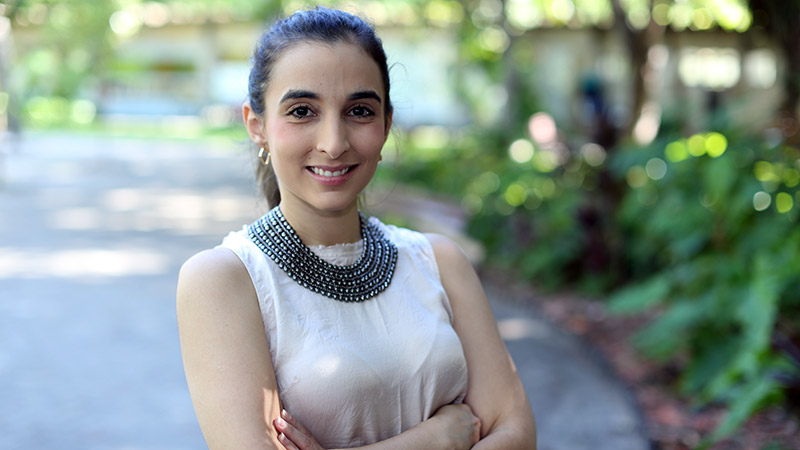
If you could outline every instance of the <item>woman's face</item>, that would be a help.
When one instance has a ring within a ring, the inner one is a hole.
[[[391,121],[384,113],[384,87],[378,65],[358,46],[347,43],[328,45],[314,42],[296,44],[285,51],[273,66],[265,97],[265,108],[263,128],[266,147],[269,151],[281,194],[281,207],[285,213],[293,208],[310,208],[318,212],[328,213],[345,210],[356,205],[357,197],[374,175]]]

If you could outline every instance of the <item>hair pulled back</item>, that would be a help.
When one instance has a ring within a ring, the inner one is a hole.
[[[380,71],[384,87],[384,109],[386,121],[393,110],[389,95],[390,83],[386,56],[381,42],[372,27],[359,17],[343,11],[319,7],[314,9],[298,11],[287,17],[276,22],[258,39],[251,60],[251,68],[248,85],[250,107],[257,114],[263,117],[265,110],[265,96],[273,65],[287,49],[296,44],[306,42],[317,42],[331,45],[343,42],[357,45],[376,62]],[[260,191],[266,198],[270,208],[277,206],[280,202],[280,195],[274,172],[272,167],[257,163],[256,178]]]

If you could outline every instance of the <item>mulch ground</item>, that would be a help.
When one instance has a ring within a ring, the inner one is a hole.
[[[698,408],[692,405],[690,401],[677,395],[675,387],[681,372],[681,362],[656,363],[642,356],[631,344],[633,335],[653,320],[649,315],[620,316],[609,313],[604,303],[568,294],[538,295],[533,296],[533,307],[546,318],[560,327],[578,336],[602,354],[619,377],[633,392],[643,416],[646,428],[654,449],[665,450],[695,449],[704,437],[708,436],[725,414],[725,410],[718,406]],[[796,414],[779,407],[770,407],[751,418],[734,436],[711,447],[714,450],[800,450],[800,421]],[[517,289],[532,290],[529,286],[517,285]],[[503,280],[507,286],[517,284],[509,280]],[[491,273],[492,278],[504,277],[500,274]]]

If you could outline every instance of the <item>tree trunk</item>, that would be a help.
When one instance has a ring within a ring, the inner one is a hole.
[[[750,0],[750,8],[755,18],[754,27],[762,28],[776,44],[780,46],[786,69],[784,75],[784,99],[776,112],[779,125],[783,130],[789,142],[793,144],[800,144],[800,126],[798,120],[798,108],[800,104],[800,0],[773,1],[769,0]]]
[[[785,92],[784,102],[781,106],[781,113],[796,121],[798,120],[798,107],[800,104],[800,19],[800,10],[795,16],[793,23],[786,34],[784,35],[781,43],[787,69],[786,73]]]
[[[630,136],[636,122],[639,118],[646,100],[645,77],[646,64],[649,47],[646,30],[638,30],[628,27],[626,14],[621,5],[619,0],[612,0],[615,28],[622,34],[629,55],[631,79],[631,90],[630,113],[628,121],[622,129],[623,135]]]

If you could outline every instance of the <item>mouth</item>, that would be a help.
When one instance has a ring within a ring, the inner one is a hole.
[[[325,168],[310,166],[307,169],[319,176],[327,178],[332,178],[342,176],[348,173],[352,169],[356,167],[356,165],[339,168],[332,170]]]

